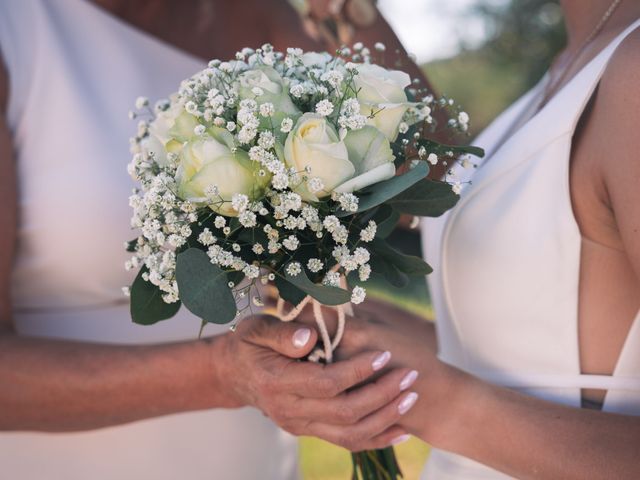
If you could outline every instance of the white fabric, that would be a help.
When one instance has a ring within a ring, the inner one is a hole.
[[[175,318],[149,328],[132,324],[121,290],[133,277],[122,269],[126,256],[122,243],[136,235],[128,226],[131,213],[127,203],[133,184],[125,169],[129,160],[128,139],[135,131],[135,123],[126,118],[138,94],[157,99],[170,95],[182,80],[205,66],[203,62],[129,25],[84,0],[3,0],[0,4],[0,49],[8,70],[10,85],[8,119],[16,148],[19,189],[19,243],[13,278],[14,319],[19,334],[121,344],[146,343],[198,338],[199,321],[184,310]],[[0,433],[0,477],[26,480],[191,479],[283,480],[297,478],[296,441],[253,409],[187,413],[84,433],[58,434],[24,433]]]
[[[548,104],[498,148],[494,148],[504,133],[543,88],[543,81],[496,119],[475,142],[487,150],[487,160],[475,171],[457,167],[457,173],[464,180],[473,179],[472,185],[464,186],[458,206],[440,218],[423,220],[422,227],[425,257],[435,269],[429,280],[436,315],[440,359],[490,382],[514,388],[531,395],[579,408],[581,387],[610,389],[604,403],[603,411],[640,415],[640,314],[636,317],[612,377],[580,374],[577,328],[577,316],[581,237],[572,209],[569,187],[569,162],[572,138],[576,125],[611,56],[621,41],[640,24],[639,20],[620,35],[564,87]],[[509,477],[471,460],[439,450],[433,450],[423,475],[428,480],[464,479],[504,479]]]

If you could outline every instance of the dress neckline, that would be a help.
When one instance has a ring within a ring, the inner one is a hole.
[[[161,38],[123,19],[112,12],[96,4],[91,0],[77,0],[82,4],[86,5],[87,8],[106,21],[112,23],[125,30],[154,44],[159,47],[167,50],[175,54],[180,55],[200,64],[209,61]]]

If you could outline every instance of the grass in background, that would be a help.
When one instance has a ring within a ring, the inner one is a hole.
[[[351,457],[348,451],[318,439],[303,436],[300,441],[301,468],[304,480],[350,480],[352,469]],[[396,447],[398,459],[406,480],[417,480],[428,456],[429,448],[427,444],[415,438],[411,438],[409,441]]]

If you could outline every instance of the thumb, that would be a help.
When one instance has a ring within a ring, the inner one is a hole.
[[[242,333],[246,341],[262,347],[268,348],[287,357],[294,358],[302,358],[308,355],[317,343],[317,333],[315,329],[306,325],[294,321],[290,322],[283,322],[276,317],[269,315],[257,315],[248,320],[243,321],[240,325],[249,323]]]

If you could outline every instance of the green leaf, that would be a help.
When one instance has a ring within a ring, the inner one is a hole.
[[[426,177],[429,171],[427,163],[423,161],[419,161],[416,166],[403,175],[396,176],[388,180],[375,184],[356,193],[360,199],[357,213],[366,211],[383,203],[399,194]],[[354,214],[351,212],[339,211],[336,215],[340,217],[348,216]]]
[[[373,255],[370,261],[371,268],[374,275],[384,280],[394,287],[399,288],[405,288],[409,283],[409,279],[407,275],[399,270],[395,265],[379,255]]]
[[[387,238],[395,229],[400,217],[400,213],[395,210],[388,204],[382,204],[372,219],[377,225],[376,236],[380,238]]]
[[[227,273],[215,265],[211,264],[210,259],[204,251],[196,248],[191,248],[177,255],[176,277],[182,301],[187,308],[194,314],[209,323],[224,324],[231,322],[236,317],[237,307],[232,293],[228,286],[228,280]]]
[[[441,181],[435,181],[428,179],[423,179],[396,196],[387,203],[399,212],[418,216],[437,217],[453,207],[459,201],[459,195],[455,194],[449,184]]]
[[[286,281],[292,284],[306,294],[309,295],[317,300],[322,304],[331,306],[344,304],[349,302],[351,297],[349,292],[341,288],[311,283],[304,270],[296,276],[292,276],[287,273],[285,276]]]
[[[139,272],[134,281],[131,287],[131,292],[130,311],[133,322],[142,325],[151,325],[160,321],[173,317],[178,311],[181,305],[180,301],[170,304],[166,303],[162,298],[162,292],[154,285],[151,282],[143,280],[142,275],[148,271],[147,267],[143,267]]]
[[[420,257],[410,255],[406,255],[391,247],[388,243],[381,239],[375,239],[369,245],[373,254],[372,258],[377,255],[382,259],[388,262],[407,275],[427,275],[432,272],[432,268]]]
[[[136,249],[138,238],[136,238],[127,242],[126,243],[126,251],[129,252],[134,252],[137,250]]]
[[[278,290],[280,297],[293,305],[297,305],[308,295],[297,287],[280,276],[276,276],[275,280],[274,282]]]
[[[421,139],[417,141],[418,145],[423,146],[427,149],[428,153],[434,153],[440,156],[446,155],[449,151],[459,155],[466,154],[470,154],[480,158],[484,157],[485,153],[483,149],[475,146],[453,145],[444,144],[428,139]]]

